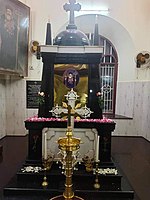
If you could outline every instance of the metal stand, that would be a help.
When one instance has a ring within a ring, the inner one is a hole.
[[[43,187],[47,187],[48,185],[46,173],[47,173],[47,159],[43,159],[44,172],[44,176],[42,184]]]
[[[100,187],[98,176],[98,162],[96,162],[96,166],[95,173],[96,174],[94,186],[95,189],[99,189]]]

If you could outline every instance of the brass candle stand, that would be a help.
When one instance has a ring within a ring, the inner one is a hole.
[[[78,150],[80,147],[81,140],[78,138],[73,137],[72,130],[72,128],[70,127],[68,127],[66,133],[66,137],[59,138],[58,140],[59,148],[63,155],[63,159],[61,162],[63,163],[65,171],[65,173],[64,173],[66,177],[65,184],[65,190],[63,193],[63,195],[54,197],[50,200],[60,200],[58,199],[64,200],[62,199],[69,200],[83,200],[82,198],[75,196],[72,188],[73,184],[72,183],[72,179],[73,169],[76,162],[74,158],[75,151],[76,152],[78,152]]]
[[[89,156],[85,156],[82,158],[82,162],[83,161],[87,172],[92,172],[93,171],[94,159],[95,158],[90,158]]]
[[[43,158],[42,163],[42,164],[44,168],[44,175],[42,185],[43,187],[47,187],[48,186],[47,175],[46,176],[48,169],[49,171],[51,167],[53,162],[53,157],[49,156],[48,155],[47,159]]]
[[[98,177],[98,170],[99,162],[97,160],[96,164],[95,168],[96,166],[95,171],[95,180],[94,187],[95,189],[99,189],[100,187],[100,185]]]
[[[72,128],[74,128],[74,115],[78,116],[78,115],[85,118],[89,117],[92,112],[90,109],[85,106],[80,108],[81,104],[77,104],[75,107],[75,103],[78,97],[78,96],[71,86],[68,87],[72,89],[65,95],[67,102],[68,100],[68,105],[65,103],[63,103],[63,107],[56,105],[58,106],[53,107],[51,111],[53,116],[59,117],[63,114],[67,114],[68,118],[68,125],[66,133],[66,137],[59,138],[58,141],[59,148],[60,150],[61,158],[60,160],[62,164],[64,169],[64,173],[66,177],[65,186],[65,190],[61,196],[54,197],[50,200],[60,200],[58,199],[64,200],[62,199],[69,200],[83,200],[82,198],[75,196],[72,187],[72,175],[75,164],[77,163],[78,151],[80,147],[81,140],[78,138],[73,137]],[[74,82],[74,79],[70,80]],[[70,84],[68,81],[68,85]],[[77,72],[74,73],[77,74]]]
[[[43,159],[43,164],[42,162],[44,169],[44,175],[42,185],[43,187],[47,187],[48,186],[47,177],[46,175],[47,171],[48,164],[47,159]]]

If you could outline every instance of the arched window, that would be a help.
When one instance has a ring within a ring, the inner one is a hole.
[[[104,101],[104,106],[103,113],[106,114],[115,114],[116,95],[117,80],[118,68],[118,58],[116,50],[112,43],[106,38],[100,35],[99,36],[99,42],[100,46],[103,46],[104,52],[99,66],[99,70],[100,84],[101,92],[103,93]],[[90,45],[93,45],[93,34],[87,34],[88,37],[90,41]]]
[[[103,92],[104,102],[104,108],[103,112],[107,114],[115,114],[116,93],[117,80],[118,66],[118,58],[117,53],[112,43],[106,38],[102,36],[100,36],[100,45],[103,46],[104,50],[104,54],[101,60],[101,62],[99,66],[100,80],[101,88],[101,92]]]

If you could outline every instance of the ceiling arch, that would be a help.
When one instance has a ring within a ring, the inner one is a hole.
[[[127,81],[135,79],[135,64],[134,60],[135,54],[135,46],[131,36],[125,27],[115,20],[114,19],[107,16],[102,15],[98,15],[97,24],[98,22],[99,28],[99,34],[105,37],[111,41],[117,51],[118,55],[118,62],[119,66],[118,67],[119,73],[118,80],[123,81]],[[95,18],[96,14],[88,14],[86,15],[81,15],[75,18],[75,22],[79,30],[84,32],[85,33],[92,33],[94,32]],[[63,25],[59,31],[65,30],[67,23]]]

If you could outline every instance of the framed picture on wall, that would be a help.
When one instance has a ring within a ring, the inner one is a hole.
[[[28,58],[28,52],[29,30],[29,26],[30,8],[24,4],[17,0],[0,0],[0,73],[3,74],[15,74],[23,76],[27,76]]]

